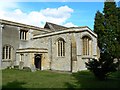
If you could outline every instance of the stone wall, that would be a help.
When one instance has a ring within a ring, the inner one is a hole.
[[[76,40],[77,52],[77,69],[78,71],[82,70],[86,70],[87,69],[85,65],[85,62],[88,62],[88,58],[97,58],[97,37],[96,37],[89,32],[85,31],[86,32],[76,33],[75,36]],[[92,40],[92,48],[91,53],[92,51],[91,55],[85,56],[83,54],[83,45],[82,38],[83,36],[87,36],[91,38]]]
[[[45,70],[47,69],[65,71],[70,71],[75,72],[80,70],[84,70],[86,69],[85,64],[88,60],[88,58],[97,58],[97,37],[92,33],[91,33],[92,31],[89,32],[89,30],[87,31],[82,31],[84,29],[81,29],[81,32],[79,29],[71,29],[64,31],[66,32],[62,31],[49,33],[42,35],[39,38],[39,35],[34,36],[32,33],[33,33],[33,30],[29,29],[28,30],[28,40],[20,40],[19,37],[19,32],[20,28],[16,27],[17,26],[4,25],[4,28],[2,28],[2,47],[5,45],[9,45],[13,47],[13,56],[12,61],[15,61],[14,65],[19,65],[20,63],[20,53],[16,53],[17,48],[18,49],[35,48],[42,49],[40,50],[44,49],[49,50],[45,53],[41,51],[39,52],[34,51],[34,52],[25,52],[21,53],[24,54],[23,62],[23,67],[31,67],[31,65],[34,65],[34,60],[35,54],[42,54],[41,70]],[[92,54],[88,56],[87,57],[82,54],[83,48],[82,37],[86,35],[89,36],[91,38],[92,42],[92,48],[91,50]],[[60,38],[64,39],[65,43],[65,56],[60,57],[59,55],[58,57],[57,46],[57,42],[59,38]],[[11,62],[6,61],[2,61],[2,67],[5,68],[11,65]],[[36,38],[33,37],[38,37]]]
[[[71,48],[70,50],[71,46],[71,40],[70,35],[68,32],[67,34],[63,34],[51,36],[42,38],[35,39],[33,42],[34,42],[34,47],[39,48],[47,48],[48,50],[48,58],[50,62],[50,69],[53,70],[69,71],[71,71]],[[57,54],[57,41],[59,38],[63,38],[65,41],[65,56],[61,57],[60,58]]]
[[[0,70],[2,67],[1,68],[2,59],[2,31],[3,25],[0,24]]]
[[[52,70],[69,71],[75,72],[80,70],[84,70],[86,69],[85,65],[85,62],[89,61],[88,60],[88,58],[97,58],[97,51],[96,53],[97,49],[97,41],[96,43],[97,39],[97,38],[90,33],[86,31],[85,32],[75,33],[62,33],[54,35],[47,36],[43,36],[33,40],[34,46],[34,47],[39,48],[44,48],[48,49],[48,58],[50,62],[50,69]],[[89,36],[92,40],[92,54],[86,57],[87,56],[83,56],[82,52],[83,50],[82,37],[86,35]],[[57,41],[59,38],[63,38],[65,41],[65,56],[60,57],[60,56],[57,55]],[[75,59],[75,55],[76,56],[76,60],[72,60]]]
[[[42,37],[38,38],[32,41],[34,42],[34,47],[39,48],[47,48],[48,50],[48,58],[50,61],[50,69],[53,70],[67,71],[71,71],[75,72],[80,70],[84,70],[86,69],[85,64],[88,60],[87,58],[97,58],[97,47],[96,49],[97,45],[97,38],[89,33],[89,32],[85,31],[87,32],[73,33],[65,33],[54,35]],[[82,55],[82,50],[83,52],[82,47],[83,47],[82,44],[82,37],[85,35],[87,35],[91,37],[92,41],[92,54],[86,57]],[[61,57],[57,55],[57,41],[59,38],[63,38],[65,41],[65,56]],[[74,48],[71,45],[73,41],[75,41],[76,45],[75,43],[76,47],[75,48],[76,54],[71,51]],[[72,57],[76,56],[76,61],[72,61]],[[71,40],[73,39],[72,36],[74,37],[74,40]]]
[[[69,71],[71,71],[71,34],[67,33],[65,34],[63,34],[55,35],[51,37],[52,39],[52,65],[51,69],[54,70]],[[65,42],[65,56],[61,57],[57,55],[57,41],[59,38],[63,38]]]
[[[10,64],[16,60],[16,54],[15,56],[16,50],[17,48],[18,50],[19,44],[19,32],[17,27],[6,25],[4,25],[4,28],[2,30],[2,46],[5,47],[3,46],[8,45],[12,46],[13,50],[12,57],[12,61],[6,61],[8,60],[4,61],[6,60],[2,61],[2,68],[7,68],[5,67],[12,65]]]

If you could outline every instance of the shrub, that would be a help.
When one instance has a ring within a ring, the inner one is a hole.
[[[31,71],[32,70],[28,67],[23,67],[23,70],[27,71]]]
[[[89,61],[85,63],[88,70],[90,70],[92,72],[94,73],[92,74],[96,75],[94,76],[100,80],[104,80],[108,78],[106,77],[112,72],[118,71],[117,70],[118,63],[116,62],[117,63],[113,63],[113,60],[109,58],[109,60],[105,60],[99,59],[100,60],[95,59],[89,60]]]
[[[17,65],[13,67],[15,68],[13,69],[19,69],[19,66]]]

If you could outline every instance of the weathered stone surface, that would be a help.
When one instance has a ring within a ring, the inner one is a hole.
[[[31,67],[30,68],[32,72],[35,72],[36,70],[35,65],[31,64]]]
[[[38,54],[42,56],[42,57],[40,60],[40,65],[39,65],[41,70],[45,70],[50,69],[50,70],[69,71],[76,72],[81,70],[85,70],[86,69],[85,64],[85,62],[87,62],[89,58],[97,58],[99,57],[99,53],[97,45],[97,35],[91,31],[88,27],[84,27],[68,28],[63,28],[66,30],[57,30],[53,31],[42,28],[39,28],[32,26],[11,22],[5,21],[7,22],[0,22],[0,24],[4,25],[4,28],[1,28],[2,36],[2,44],[1,48],[5,45],[11,45],[13,48],[12,60],[9,61],[15,62],[12,65],[19,65],[20,70],[21,69],[24,67],[30,67],[33,72],[36,71],[35,62],[35,55]],[[91,38],[91,44],[92,48],[89,50],[91,53],[91,54],[86,56],[84,55],[83,54],[83,42],[82,38],[85,36],[87,36]],[[57,43],[59,38],[60,38],[64,39],[65,43],[65,56],[58,56],[58,43]],[[27,40],[20,40],[20,29],[23,29],[28,30],[27,36]],[[11,65],[11,63],[8,61],[10,60],[1,60],[2,62],[2,68],[6,68],[6,67]]]
[[[19,64],[19,69],[23,69],[24,65],[24,62],[22,60]]]

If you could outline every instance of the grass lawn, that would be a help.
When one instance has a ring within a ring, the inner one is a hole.
[[[2,87],[5,88],[120,88],[119,84],[120,82],[120,72],[117,72],[110,75],[108,80],[104,81],[100,81],[94,78],[94,76],[88,71],[83,71],[76,73],[71,74],[67,73],[61,73],[49,71],[41,71],[31,72],[23,70],[7,69],[2,71]]]

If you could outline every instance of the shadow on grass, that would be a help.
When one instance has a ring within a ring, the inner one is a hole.
[[[26,83],[24,82],[20,82],[16,80],[12,82],[9,82],[5,85],[2,86],[2,90],[12,89],[13,90],[19,90],[17,89],[22,90],[20,89],[25,90],[27,89],[23,88],[22,84],[23,85]]]
[[[89,72],[77,72],[79,73],[74,73],[71,75],[75,78],[76,82],[74,83],[65,83],[65,84],[68,88],[77,89],[75,88],[80,88],[86,90],[84,89],[95,88],[113,88],[117,89],[120,88],[119,84],[120,82],[120,80],[118,79],[113,79],[109,78],[108,80],[102,81],[99,80],[95,78],[93,74]]]

